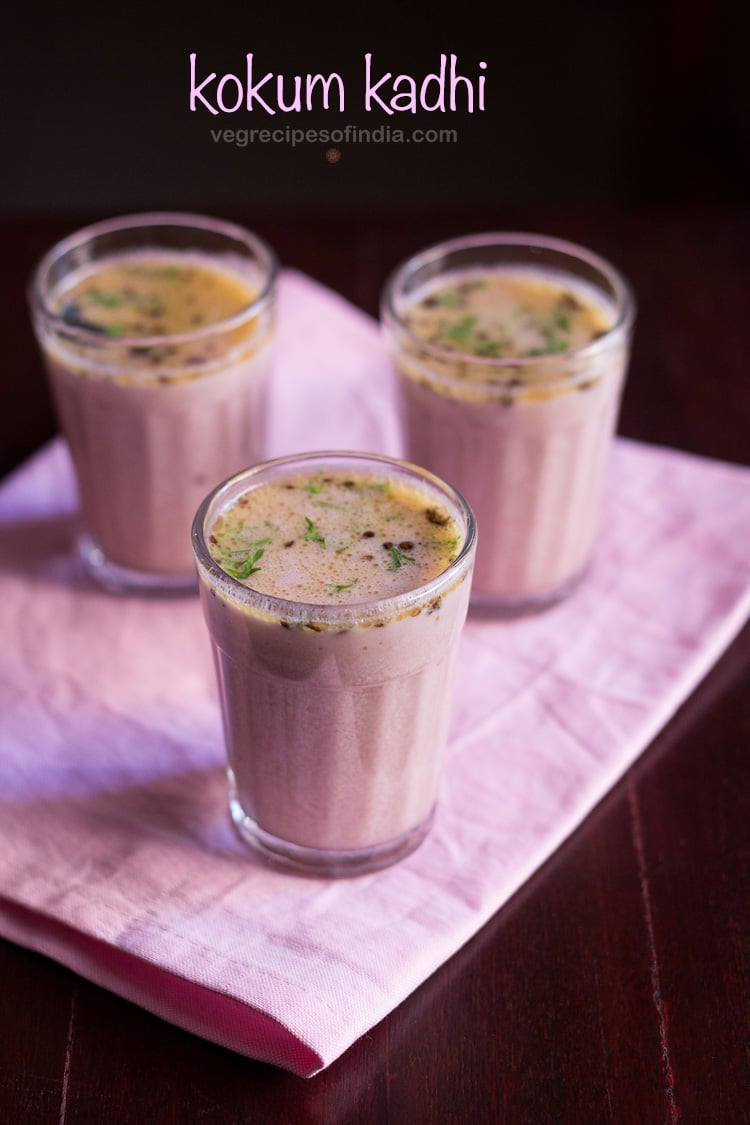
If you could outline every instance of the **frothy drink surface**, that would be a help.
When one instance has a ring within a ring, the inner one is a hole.
[[[589,558],[598,520],[602,481],[616,419],[627,356],[626,339],[588,355],[578,353],[607,334],[614,324],[614,308],[597,290],[564,273],[512,266],[450,274],[415,292],[402,320],[411,337],[397,346],[409,457],[454,484],[469,500],[477,518],[479,541],[473,588],[478,602],[511,606],[552,598],[579,578]]]
[[[441,283],[413,304],[405,318],[406,326],[420,338],[460,354],[493,359],[531,358],[565,353],[587,345],[611,327],[612,311],[591,295],[552,275],[520,269],[509,269],[464,277]]]
[[[458,556],[463,537],[455,518],[430,495],[393,479],[359,474],[350,475],[318,473],[266,484],[245,493],[213,523],[209,542],[212,556],[232,576],[265,593],[309,604],[347,604],[396,595],[431,581]]]
[[[268,315],[241,317],[258,295],[255,282],[243,274],[242,261],[185,252],[163,253],[140,251],[113,257],[70,275],[50,301],[61,321],[76,330],[66,337],[64,329],[43,341],[53,393],[77,471],[86,529],[109,560],[123,568],[156,575],[189,575],[194,571],[189,531],[196,508],[207,491],[235,471],[263,455],[270,335]],[[181,341],[179,333],[206,332]]]
[[[98,266],[94,271],[72,276],[51,306],[67,323],[85,327],[112,337],[169,336],[187,332],[225,320],[251,305],[257,294],[245,279],[198,257],[152,255],[134,252]]]

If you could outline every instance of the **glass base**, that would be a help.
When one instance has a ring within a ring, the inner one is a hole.
[[[380,870],[403,859],[416,850],[430,831],[434,818],[434,807],[424,822],[395,839],[382,844],[356,850],[336,850],[305,847],[282,839],[264,830],[245,812],[237,798],[230,772],[230,798],[229,805],[232,821],[242,840],[272,865],[301,874],[331,878],[359,876]]]
[[[588,567],[587,567],[560,586],[553,589],[516,597],[508,597],[472,589],[469,609],[470,615],[478,617],[513,618],[541,612],[556,605],[566,599],[578,586],[586,575]]]
[[[102,550],[87,533],[81,533],[78,543],[80,556],[87,574],[100,586],[109,592],[120,595],[135,595],[160,597],[181,596],[197,593],[197,574],[194,570],[189,573],[174,575],[143,572],[120,566],[107,559]]]

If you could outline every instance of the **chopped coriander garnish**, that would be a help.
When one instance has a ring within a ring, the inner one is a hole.
[[[112,308],[119,307],[122,303],[121,298],[116,294],[97,289],[92,289],[85,294],[86,298],[92,303],[100,306],[104,308]]]
[[[391,561],[387,569],[391,571],[397,570],[407,563],[412,563],[416,562],[415,558],[407,554],[396,546],[391,547]]]
[[[561,353],[567,350],[567,343],[563,338],[556,334],[554,330],[548,329],[543,329],[542,333],[544,337],[546,347],[542,349],[542,353],[557,354]]]
[[[402,483],[398,476],[391,480],[364,472],[353,476],[319,474],[314,471],[266,483],[236,498],[230,507],[218,516],[209,538],[211,555],[229,576],[264,594],[289,597],[290,582],[293,596],[313,602],[361,600],[410,589],[440,572],[451,562],[460,538],[446,508],[428,506],[430,492]],[[328,508],[319,525],[312,511],[321,504]],[[305,485],[321,486],[324,499],[305,490]],[[325,555],[309,544],[322,545]],[[328,497],[335,498],[336,504],[325,504]],[[355,590],[347,599],[341,595]],[[326,560],[337,565],[327,567]]]
[[[356,579],[348,584],[326,583],[327,588],[331,594],[338,593],[345,590],[350,589],[356,585],[359,579]]]
[[[441,540],[434,538],[426,541],[422,541],[422,545],[428,547],[436,549],[444,547],[454,549],[458,546],[459,541],[459,537],[456,536],[451,538]]]
[[[499,341],[487,340],[482,340],[477,342],[474,348],[475,354],[480,357],[495,358],[499,356],[501,345]]]
[[[553,275],[548,280],[541,269],[539,275],[514,268],[507,271],[488,269],[485,276],[445,277],[441,286],[435,287],[409,308],[409,323],[415,336],[427,344],[440,344],[454,352],[492,361],[515,357],[558,356],[566,354],[593,339],[605,316],[604,311],[566,290]],[[470,382],[482,382],[482,365],[460,364],[456,356],[455,376]]]
[[[453,289],[447,289],[437,295],[437,305],[443,307],[449,307],[457,304],[458,300],[458,293]]]
[[[455,342],[464,343],[468,341],[477,323],[478,319],[477,315],[467,315],[457,322],[453,324],[446,325],[442,328],[442,332],[445,337]]]
[[[546,319],[530,322],[537,328],[544,340],[544,346],[529,349],[523,354],[530,357],[542,356],[549,354],[559,354],[568,350],[569,342],[561,333],[569,333],[571,329],[570,317],[567,312],[558,308]]]
[[[311,542],[318,542],[322,544],[325,549],[327,546],[327,541],[325,537],[320,534],[313,521],[308,518],[310,517],[305,517],[306,529],[304,539]]]
[[[252,556],[248,555],[247,559],[242,566],[235,568],[225,566],[226,571],[233,577],[240,580],[244,580],[261,569],[259,566],[255,565],[264,556],[264,547],[259,547]]]

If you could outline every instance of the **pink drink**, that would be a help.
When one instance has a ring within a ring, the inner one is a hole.
[[[190,540],[192,517],[207,489],[264,453],[267,387],[269,381],[275,263],[271,252],[249,232],[197,216],[154,215],[111,221],[78,233],[53,249],[38,267],[32,298],[35,326],[43,351],[61,426],[70,447],[79,486],[85,532],[81,551],[91,574],[109,589],[165,592],[195,587],[195,575]]]
[[[389,345],[397,365],[408,456],[457,486],[473,505],[480,535],[471,603],[506,612],[524,611],[559,600],[580,580],[589,562],[598,527],[602,486],[626,371],[633,314],[631,291],[617,272],[589,252],[554,240],[522,235],[486,235],[445,244],[406,262],[391,280],[384,295],[383,320]]]
[[[214,648],[228,753],[232,816],[243,838],[268,857],[305,871],[326,875],[355,874],[387,865],[411,852],[427,834],[433,815],[448,724],[451,682],[458,640],[466,614],[475,544],[473,517],[459,495],[417,467],[373,455],[325,453],[280,459],[238,475],[206,500],[195,519],[194,540],[204,610]]]

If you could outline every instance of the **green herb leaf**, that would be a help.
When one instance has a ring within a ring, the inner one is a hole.
[[[549,318],[532,322],[541,334],[545,342],[545,347],[528,350],[525,354],[531,356],[550,354],[559,354],[568,350],[569,341],[560,334],[569,333],[571,329],[570,316],[563,310],[558,308],[552,312]]]
[[[412,563],[416,562],[415,558],[407,554],[397,547],[391,547],[391,562],[387,569],[390,571],[395,571],[399,569],[407,563]]]
[[[559,354],[565,352],[568,347],[568,342],[558,336],[553,331],[549,331],[544,333],[546,345],[546,351],[551,354]]]
[[[458,293],[453,289],[447,289],[437,295],[437,305],[443,307],[448,307],[456,305],[458,302]]]
[[[327,546],[327,541],[325,537],[320,534],[313,521],[308,518],[310,517],[305,517],[306,527],[306,531],[304,537],[305,540],[313,542],[318,542],[322,544],[325,549]]]
[[[456,323],[443,326],[442,331],[443,335],[448,339],[454,342],[464,343],[467,342],[478,321],[477,315],[467,315]]]
[[[92,303],[104,308],[113,308],[121,306],[123,302],[120,297],[113,293],[109,293],[98,289],[92,289],[85,294],[86,298]]]
[[[340,592],[344,590],[350,589],[357,584],[358,580],[356,578],[353,582],[346,584],[326,583],[327,587],[330,593],[333,594]]]
[[[477,341],[474,350],[475,354],[480,357],[495,358],[499,356],[501,345],[500,341],[487,340]]]
[[[255,565],[261,559],[264,554],[264,548],[260,547],[252,556],[248,556],[244,563],[240,566],[236,567],[225,566],[226,571],[233,577],[240,580],[244,580],[261,569],[259,566]],[[268,543],[268,540],[263,541]]]
[[[423,546],[436,549],[445,548],[455,549],[459,542],[459,536],[445,539],[438,539],[434,538],[426,541],[422,541]]]

